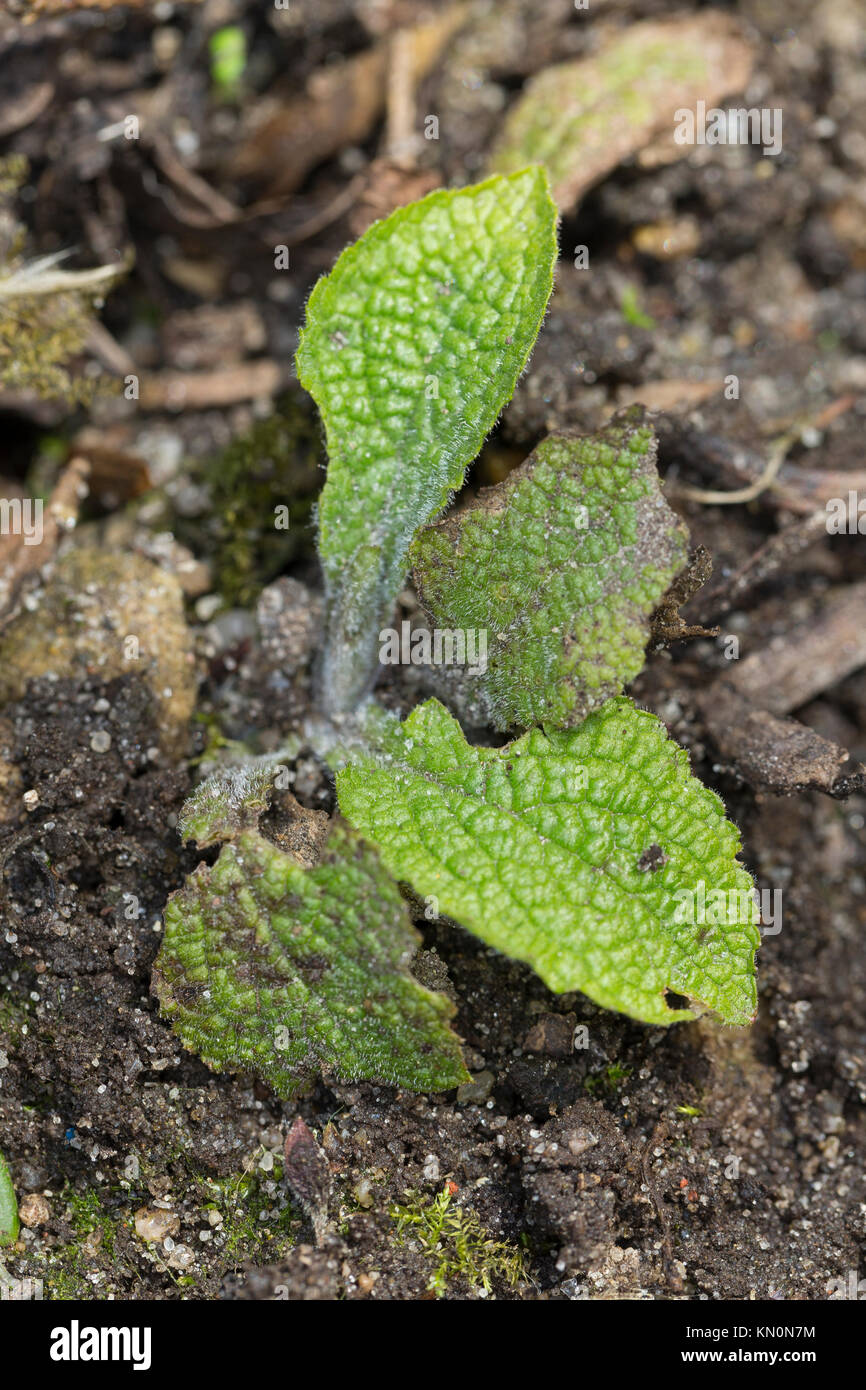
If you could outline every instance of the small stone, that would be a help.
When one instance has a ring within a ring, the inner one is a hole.
[[[46,1224],[50,1217],[50,1208],[48,1203],[42,1195],[33,1193],[25,1196],[19,1204],[19,1217],[21,1224],[32,1229]]]
[[[440,1167],[438,1158],[433,1153],[426,1156],[423,1169],[423,1176],[426,1181],[433,1182],[438,1182],[440,1175]]]
[[[99,1252],[102,1245],[104,1233],[102,1226],[98,1226],[85,1237],[81,1244],[81,1248],[84,1254],[91,1258],[95,1257]]]
[[[269,663],[287,675],[307,664],[315,652],[323,620],[323,604],[320,597],[293,578],[283,577],[264,589],[258,601],[257,618],[261,634],[264,653]]]
[[[474,1075],[469,1082],[461,1084],[457,1089],[457,1103],[482,1103],[487,1100],[495,1082],[495,1075],[487,1069]]]
[[[661,261],[669,261],[680,257],[694,255],[700,246],[701,234],[698,220],[687,215],[676,219],[666,219],[637,227],[632,235],[632,243],[639,252]]]
[[[26,810],[31,811],[35,810],[39,803],[39,793],[34,788],[24,793],[23,800]]]
[[[596,1146],[599,1142],[598,1137],[586,1128],[581,1127],[570,1132],[567,1137],[566,1144],[569,1152],[574,1156],[579,1157],[589,1149]]]
[[[90,746],[93,751],[99,753],[107,752],[111,746],[111,735],[106,731],[96,731],[91,735],[90,742]]]
[[[207,623],[211,621],[223,605],[222,596],[216,593],[202,595],[195,603],[195,612],[200,621]]]
[[[180,1229],[179,1217],[174,1212],[160,1209],[143,1207],[136,1211],[134,1221],[136,1231],[140,1238],[148,1242],[155,1242],[164,1241],[167,1237],[174,1236]]]
[[[355,1198],[359,1205],[365,1209],[370,1209],[373,1205],[373,1197],[369,1178],[361,1178],[355,1185],[353,1190]]]
[[[195,1257],[193,1251],[189,1246],[182,1244],[176,1244],[167,1259],[167,1264],[172,1267],[181,1270],[188,1269],[194,1262]]]
[[[576,1014],[564,1014],[544,1013],[528,1032],[523,1043],[524,1050],[529,1052],[559,1057],[568,1057],[572,1053],[574,1032],[576,1021]]]

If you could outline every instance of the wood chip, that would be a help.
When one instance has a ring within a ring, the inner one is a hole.
[[[140,403],[141,410],[156,411],[206,410],[250,400],[272,398],[288,381],[288,370],[271,359],[260,359],[209,372],[162,372],[141,377]]]
[[[866,580],[831,593],[813,618],[765,641],[761,649],[738,662],[726,681],[740,694],[779,716],[801,707],[866,663]]]
[[[836,798],[844,798],[866,787],[866,769],[859,763],[847,773],[840,771],[849,759],[848,752],[796,720],[778,717],[766,710],[755,707],[727,682],[718,681],[698,701],[708,730],[720,754],[753,789],[787,796],[805,790],[818,790]]]

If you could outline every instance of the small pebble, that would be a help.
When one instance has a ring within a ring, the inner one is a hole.
[[[176,1213],[156,1208],[148,1208],[144,1207],[135,1212],[134,1222],[136,1231],[140,1238],[148,1242],[158,1242],[176,1234],[179,1230],[180,1224],[179,1218]]]
[[[457,1089],[457,1103],[481,1103],[487,1100],[493,1087],[495,1080],[494,1074],[488,1070],[484,1070],[473,1076],[470,1082],[461,1084]]]
[[[168,1256],[167,1261],[168,1265],[179,1270],[184,1270],[194,1263],[195,1256],[193,1251],[189,1246],[182,1244],[177,1244]]]
[[[49,1220],[50,1214],[49,1204],[41,1194],[32,1193],[24,1196],[19,1205],[19,1217],[21,1222],[25,1227],[34,1228],[44,1225]]]
[[[197,617],[203,622],[209,622],[215,615],[223,605],[223,600],[220,594],[205,594],[195,601],[195,612]]]
[[[373,1198],[370,1181],[366,1178],[361,1178],[354,1186],[354,1195],[359,1205],[363,1208],[368,1209],[373,1206]]]

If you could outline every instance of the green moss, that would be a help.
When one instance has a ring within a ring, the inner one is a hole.
[[[630,1066],[617,1063],[612,1063],[601,1072],[590,1075],[584,1080],[584,1088],[590,1095],[605,1094],[612,1094],[628,1079],[634,1069]]]
[[[34,1253],[31,1273],[44,1281],[45,1297],[53,1301],[91,1300],[95,1297],[105,1298],[110,1292],[121,1294],[121,1284],[113,1281],[110,1274],[100,1282],[97,1291],[91,1276],[97,1271],[106,1276],[107,1269],[118,1272],[118,1230],[130,1216],[129,1207],[123,1206],[112,1212],[105,1210],[99,1191],[90,1188],[80,1191],[68,1183],[61,1194],[65,1205],[65,1216],[74,1233],[74,1239],[67,1244]],[[83,1242],[97,1230],[101,1232],[97,1256],[83,1249]]]
[[[241,93],[241,86],[247,60],[246,37],[243,29],[236,25],[226,25],[212,34],[209,41],[211,76],[215,95],[219,100],[230,101],[237,99]]]
[[[61,398],[73,403],[90,401],[94,394],[94,385],[90,379],[76,379],[63,365],[84,349],[90,322],[83,310],[79,296],[68,294],[20,297],[0,310],[0,381],[6,391],[32,392],[41,398]]]
[[[392,1204],[390,1214],[397,1224],[397,1237],[416,1239],[433,1267],[427,1287],[441,1298],[452,1283],[462,1280],[474,1289],[481,1289],[486,1294],[491,1292],[495,1283],[503,1283],[512,1288],[529,1277],[524,1253],[508,1242],[492,1240],[475,1213],[454,1206],[452,1194],[447,1186],[431,1201],[423,1194],[412,1190],[405,1192],[406,1204]]]
[[[295,1231],[301,1219],[281,1186],[282,1167],[276,1164],[268,1174],[257,1169],[224,1179],[202,1179],[208,1197],[202,1204],[202,1212],[217,1210],[223,1218],[221,1229],[225,1236],[224,1252],[229,1263],[250,1260],[277,1259],[293,1244]],[[272,1182],[277,1190],[265,1190]]]
[[[4,982],[0,987],[0,1045],[8,1049],[16,1047],[22,1035],[23,1030],[30,1021],[30,1001],[18,989]]]
[[[272,414],[216,454],[188,465],[193,480],[201,485],[210,497],[206,517],[171,517],[171,526],[180,541],[211,562],[215,588],[230,606],[250,606],[262,588],[291,562],[312,553],[311,508],[321,480],[319,466],[323,459],[320,428],[307,405],[290,395],[283,397]]]
[[[80,282],[49,285],[55,267],[51,263],[42,265],[32,256],[24,279],[26,235],[24,227],[16,221],[11,204],[28,171],[26,161],[17,156],[0,161],[0,383],[5,391],[33,393],[43,399],[63,399],[72,404],[91,401],[100,388],[118,389],[118,383],[107,377],[101,379],[79,376],[68,365],[83,352],[89,337],[95,310],[116,280],[109,276],[96,285],[81,277]]]
[[[110,1295],[127,1299],[142,1279],[142,1248],[133,1233],[134,1212],[141,1203],[146,1175],[152,1170],[144,1159],[133,1191],[126,1181],[106,1189],[78,1189],[69,1184],[62,1190],[63,1214],[73,1234],[64,1245],[40,1246],[17,1258],[15,1277],[29,1276],[43,1281],[45,1298],[52,1301],[103,1300]],[[161,1251],[153,1245],[147,1247],[159,1273],[182,1291],[220,1279],[224,1268],[235,1267],[248,1260],[262,1262],[279,1260],[292,1244],[301,1219],[281,1184],[282,1170],[278,1163],[269,1173],[258,1169],[217,1180],[191,1167],[181,1151],[167,1160],[164,1154],[153,1174],[164,1176],[167,1168],[175,1165],[184,1172],[178,1209],[188,1209],[197,1195],[204,1224],[213,1209],[223,1217],[213,1232],[224,1236],[224,1242],[201,1247],[203,1269],[180,1274],[165,1264]],[[86,1248],[84,1242],[98,1230],[102,1237],[93,1250]]]
[[[69,1214],[68,1218],[78,1238],[83,1240],[99,1228],[103,1232],[100,1248],[110,1259],[114,1252],[117,1216],[113,1217],[105,1213],[102,1207],[98,1193],[92,1188],[80,1193],[68,1187],[64,1193]]]
[[[52,1255],[50,1263],[44,1272],[44,1282],[46,1295],[52,1301],[75,1301],[92,1299],[94,1291],[93,1286],[86,1276],[86,1266],[80,1251],[73,1247],[62,1247]]]
[[[13,197],[18,191],[26,179],[29,171],[29,165],[26,157],[20,154],[12,154],[0,160],[0,197],[5,198]],[[7,234],[4,227],[4,240]]]

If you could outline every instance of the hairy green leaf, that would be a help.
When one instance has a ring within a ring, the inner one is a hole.
[[[256,828],[261,815],[269,806],[272,787],[287,763],[298,752],[299,740],[295,739],[279,753],[248,759],[238,765],[219,769],[197,786],[184,803],[178,822],[178,831],[182,840],[193,840],[201,848],[233,838],[244,830]]]
[[[556,214],[542,169],[531,168],[458,191],[437,191],[376,224],[342,254],[332,272],[318,282],[310,297],[297,356],[298,377],[317,402],[325,424],[329,459],[328,478],[319,503],[319,545],[329,605],[328,641],[324,664],[324,702],[331,711],[351,710],[373,682],[378,630],[389,621],[407,566],[407,549],[414,530],[444,508],[512,392],[535,340],[552,287]]]
[[[454,630],[484,635],[486,670],[471,677],[462,673],[462,688],[454,693],[470,721],[502,730],[539,723],[547,727],[573,726],[637,675],[642,668],[650,614],[687,557],[687,533],[662,497],[655,466],[656,441],[640,407],[629,409],[594,436],[552,435],[506,481],[481,493],[474,505],[421,531],[410,548],[417,590],[436,630]]]
[[[306,869],[254,830],[243,830],[235,842],[223,846],[215,866],[201,865],[167,904],[163,944],[153,972],[153,989],[182,1042],[216,1070],[237,1066],[260,1075],[283,1097],[291,1096],[321,1069],[343,1080],[367,1079],[419,1090],[441,1091],[467,1080],[457,1039],[447,1024],[454,1007],[442,996],[425,989],[410,975],[409,960],[418,940],[401,897],[372,850],[342,824],[335,825],[315,868]]]
[[[627,26],[591,57],[548,67],[531,80],[506,119],[489,167],[504,174],[537,160],[547,167],[558,205],[565,212],[593,184],[660,133],[669,132],[673,143],[677,113],[703,99],[708,109],[727,94],[744,90],[751,71],[752,54],[734,21],[725,14],[711,11],[660,22],[653,20]]]
[[[18,1237],[19,1225],[18,1205],[12,1180],[4,1156],[0,1152],[0,1245],[14,1244]]]
[[[531,965],[554,991],[581,990],[602,1005],[660,1025],[695,1016],[693,1006],[705,1005],[733,1024],[749,1023],[757,1008],[753,956],[760,939],[751,877],[736,860],[740,839],[719,798],[690,774],[687,752],[669,740],[660,721],[621,696],[606,703],[577,729],[546,733],[534,729],[503,749],[469,746],[456,721],[434,700],[417,707],[402,725],[393,722],[380,756],[363,759],[341,770],[337,780],[340,808],[366,839],[377,845],[388,870],[490,945]]]

